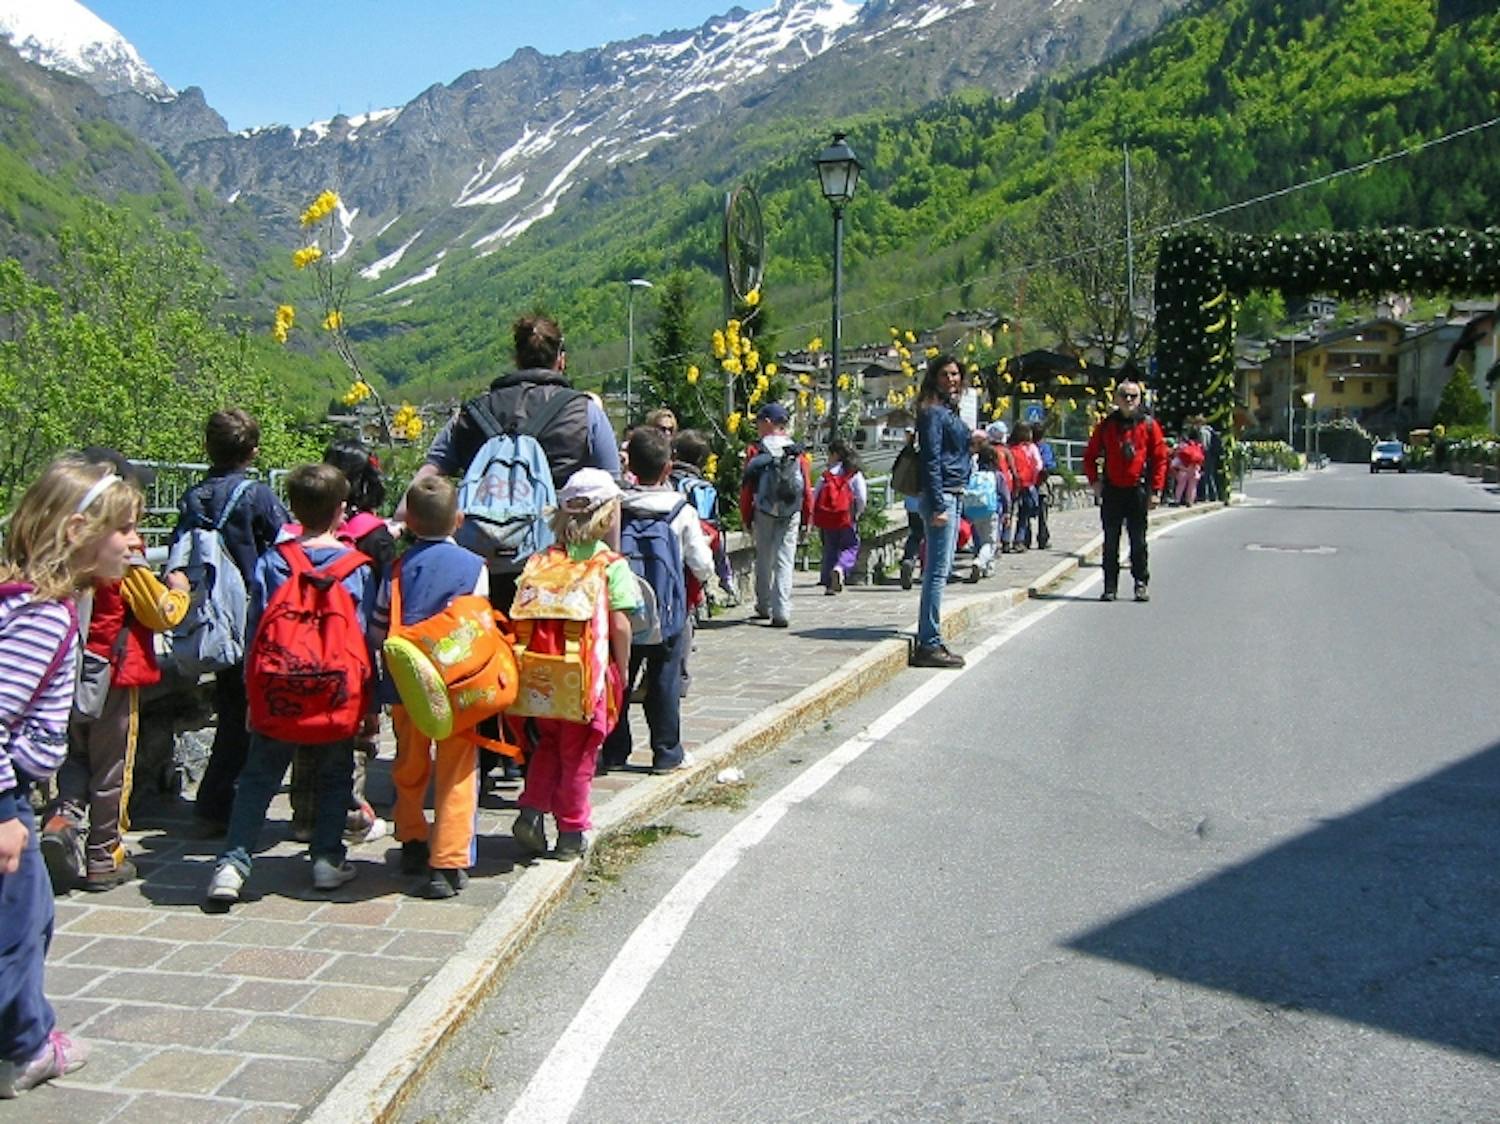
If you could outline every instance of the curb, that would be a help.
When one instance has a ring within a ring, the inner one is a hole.
[[[427,1069],[446,1040],[461,1027],[475,1004],[496,988],[585,873],[585,863],[538,860],[526,868],[495,909],[471,932],[461,951],[449,959],[390,1021],[372,1046],[303,1119],[310,1124],[384,1124],[401,1107],[414,1081]],[[806,726],[883,685],[907,667],[908,645],[905,636],[883,640],[785,701],[711,739],[694,752],[692,765],[673,773],[647,777],[612,798],[597,814],[595,844],[639,827],[711,782],[721,768],[761,755]],[[1067,577],[1102,550],[1102,533],[1062,559],[1028,585],[962,598],[942,619],[944,637],[954,637],[972,629],[987,615],[1016,607]],[[1225,510],[1228,504],[1216,503],[1165,512],[1152,519],[1152,529]]]

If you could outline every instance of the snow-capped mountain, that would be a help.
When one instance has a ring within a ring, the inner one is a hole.
[[[733,176],[784,153],[755,152],[745,139],[772,122],[815,140],[855,113],[908,110],[959,89],[976,88],[1008,96],[1058,68],[1088,66],[1148,32],[1183,0],[781,0],[752,12],[737,7],[698,26],[551,57],[525,47],[503,63],[432,87],[404,106],[297,127],[273,126],[230,135],[196,89],[173,95],[163,87],[107,96],[109,116],[161,150],[185,183],[252,210],[270,244],[296,237],[295,215],[321,190],[333,186],[345,201],[343,252],[380,291],[403,299],[458,261],[491,253],[558,213],[652,175]],[[109,40],[150,75],[131,48],[101,22],[85,34],[87,12],[71,0],[0,0],[0,28],[14,25],[39,44],[48,40],[31,8],[49,4],[56,29],[54,67]],[[84,78],[105,91],[116,78],[97,69]]]
[[[0,0],[0,38],[7,39],[22,57],[46,67],[82,78],[102,93],[116,93],[128,90],[159,100],[173,99],[174,91],[154,73],[128,41],[119,32],[76,0]]]

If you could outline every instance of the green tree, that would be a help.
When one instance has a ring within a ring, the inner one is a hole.
[[[701,347],[700,333],[695,329],[692,299],[694,280],[686,271],[672,272],[657,288],[658,300],[657,318],[650,334],[651,356],[644,365],[648,401],[653,408],[663,406],[671,409],[678,419],[680,427],[709,431],[720,407],[710,399],[716,388],[712,381],[712,370]]]
[[[315,449],[318,442],[295,426],[265,371],[253,362],[246,338],[228,331],[212,317],[221,283],[193,237],[169,232],[153,219],[137,220],[125,212],[89,203],[80,222],[61,233],[57,288],[38,283],[15,259],[0,260],[0,505],[7,505],[50,458],[70,448],[107,443],[133,457],[166,460],[199,460],[203,421],[213,409],[235,404],[253,412],[262,424],[262,448],[268,464],[286,463]]]
[[[1461,364],[1449,379],[1442,392],[1433,417],[1433,424],[1441,424],[1450,429],[1459,426],[1483,426],[1488,420],[1488,407],[1466,368]]]

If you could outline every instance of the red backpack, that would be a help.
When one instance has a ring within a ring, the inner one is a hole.
[[[851,484],[847,474],[825,471],[813,506],[812,523],[815,528],[826,530],[846,529],[853,525],[852,511],[853,499]]]
[[[300,543],[284,543],[276,547],[292,572],[268,601],[250,647],[246,665],[246,680],[251,728],[268,738],[300,744],[325,744],[353,737],[369,707],[373,665],[354,599],[342,580],[372,560],[353,549],[315,570]]]

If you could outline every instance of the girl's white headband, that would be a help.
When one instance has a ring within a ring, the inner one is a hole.
[[[84,495],[77,506],[75,513],[81,515],[107,490],[113,485],[121,482],[121,477],[112,472],[102,477],[93,484]]]

